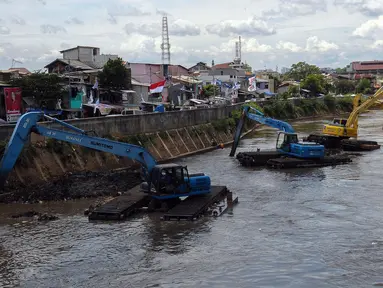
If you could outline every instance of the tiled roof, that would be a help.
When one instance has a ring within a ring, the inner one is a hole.
[[[20,74],[31,74],[31,73],[28,69],[24,68],[9,68],[10,71],[16,71]]]
[[[231,68],[230,65],[231,64],[233,63],[231,62],[226,62],[228,63],[224,63],[218,64],[213,66],[214,69],[224,69]]]

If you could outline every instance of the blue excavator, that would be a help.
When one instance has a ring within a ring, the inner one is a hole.
[[[20,117],[18,121],[11,137],[4,151],[4,154],[0,163],[0,190],[5,186],[8,175],[12,170],[24,146],[28,141],[29,137],[32,132],[47,137],[101,151],[111,153],[118,156],[127,157],[136,161],[142,165],[142,174],[144,181],[141,185],[141,189],[144,193],[148,193],[155,200],[165,200],[210,193],[211,189],[211,182],[210,177],[202,173],[189,175],[187,167],[176,164],[157,164],[155,158],[143,147],[88,135],[90,133],[64,122],[46,115],[40,112],[28,112]],[[44,119],[54,122],[73,132],[50,128],[37,123],[40,121],[44,121]]]
[[[325,157],[325,147],[322,145],[311,143],[299,143],[297,134],[295,132],[294,128],[288,123],[268,117],[258,110],[249,106],[244,106],[243,108],[242,115],[238,123],[235,134],[234,140],[230,154],[231,157],[235,155],[236,150],[239,143],[240,137],[246,118],[248,118],[262,124],[275,128],[279,130],[276,146],[277,151],[283,155],[303,159],[319,159]],[[249,113],[250,110],[255,113]]]

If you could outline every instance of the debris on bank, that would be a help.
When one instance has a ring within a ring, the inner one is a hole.
[[[93,198],[103,196],[114,196],[118,195],[119,191],[126,191],[141,183],[141,177],[139,171],[131,169],[100,172],[89,172],[69,173],[61,177],[43,184],[26,186],[26,185],[9,186],[0,197],[0,203],[41,203],[41,201],[53,201],[68,200],[84,198]]]
[[[28,211],[21,213],[12,215],[11,218],[33,218],[37,220],[38,221],[51,221],[58,220],[59,218],[59,217],[45,213],[42,213],[34,211]]]

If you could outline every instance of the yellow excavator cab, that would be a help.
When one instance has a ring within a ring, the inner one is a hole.
[[[347,138],[351,137],[356,138],[357,136],[358,127],[358,123],[357,118],[352,125],[352,126],[347,127],[347,123],[349,119],[347,119],[335,118],[332,122],[331,124],[325,124],[323,128],[322,133],[326,135],[338,137]],[[361,104],[361,94],[356,94],[353,100],[353,111],[355,111]]]

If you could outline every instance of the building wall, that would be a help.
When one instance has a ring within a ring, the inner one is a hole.
[[[188,69],[185,68],[181,66],[177,65],[171,65],[169,68],[169,74],[173,76],[189,75],[189,73]]]
[[[161,65],[152,64],[138,63],[129,63],[127,66],[131,68],[132,74],[132,78],[136,79],[138,82],[151,84],[149,83],[155,83],[161,81],[163,81],[164,77],[163,79],[161,68]]]
[[[68,120],[66,122],[86,131],[94,131],[101,137],[108,135],[114,134],[132,135],[157,132],[202,124],[209,123],[215,120],[227,118],[233,110],[240,108],[241,102],[237,105],[202,109],[175,111],[160,113],[152,113],[141,115],[133,115],[109,117],[103,117]],[[10,137],[13,131],[14,125],[5,125],[0,127],[0,139],[6,139]],[[61,128],[63,127],[55,123],[49,123],[45,122],[40,125],[46,125],[53,128]]]
[[[75,49],[71,50],[63,52],[63,59],[78,60],[79,58],[79,53],[78,49]]]
[[[98,48],[83,47],[79,47],[79,48],[63,52],[63,59],[77,60],[82,61],[97,62],[96,60],[96,56],[100,56],[100,49]]]
[[[145,101],[149,101],[148,100],[149,87],[145,86],[137,85],[132,85],[132,90],[134,90],[140,98],[142,94]],[[134,104],[138,104],[141,102],[139,101],[140,102],[136,103]],[[141,101],[141,98],[140,99]]]
[[[99,65],[102,66],[104,66],[107,62],[109,59],[114,60],[116,60],[118,57],[118,55],[114,55],[108,54],[107,55],[103,54],[102,55],[98,55],[94,56],[94,62]]]

